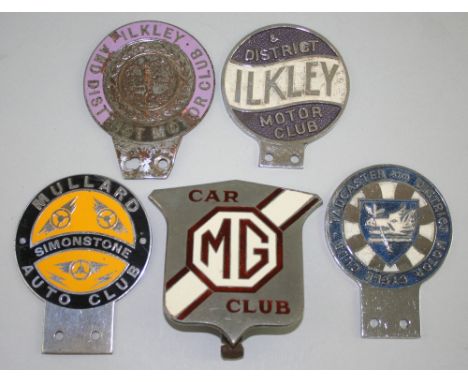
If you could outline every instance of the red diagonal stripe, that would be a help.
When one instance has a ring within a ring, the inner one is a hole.
[[[285,190],[281,188],[278,188],[271,194],[257,205],[256,208],[260,209],[260,210],[264,208]]]
[[[166,290],[169,289],[175,284],[189,272],[189,269],[186,267],[184,267],[168,281],[167,280],[166,286]]]
[[[202,294],[195,300],[177,316],[178,321],[179,320],[183,320],[196,308],[204,301],[213,293],[211,290],[207,290]]]
[[[297,220],[306,212],[320,201],[320,199],[319,198],[315,198],[312,200],[297,212],[279,227],[283,232],[285,230]]]

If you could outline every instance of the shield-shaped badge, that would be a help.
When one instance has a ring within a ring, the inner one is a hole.
[[[360,201],[360,217],[359,219],[360,227],[365,239],[374,251],[387,265],[391,266],[397,262],[407,251],[412,246],[418,232],[418,226],[417,211],[419,207],[419,200],[395,200],[389,199],[371,200],[365,199]]]
[[[163,211],[168,223],[168,236],[165,275],[165,313],[170,322],[183,325],[203,325],[216,328],[220,333],[225,343],[221,348],[223,358],[239,358],[243,356],[242,337],[250,328],[263,326],[276,327],[297,324],[302,317],[303,306],[302,245],[302,226],[307,216],[321,204],[321,199],[313,194],[241,181],[230,181],[218,183],[153,191],[149,198]]]

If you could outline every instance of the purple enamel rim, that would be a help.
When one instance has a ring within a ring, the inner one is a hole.
[[[115,52],[119,50],[123,47],[135,41],[148,41],[161,40],[174,43],[173,39],[165,38],[164,36],[158,37],[154,35],[146,36],[139,35],[132,38],[124,39],[120,39],[116,42],[109,36],[114,32],[118,32],[123,30],[127,34],[129,29],[133,31],[141,30],[142,26],[148,25],[152,31],[155,25],[159,31],[163,31],[169,28],[173,37],[175,37],[177,33],[185,35],[175,43],[186,55],[192,65],[195,75],[196,80],[195,85],[195,90],[183,113],[194,107],[200,110],[197,124],[201,121],[206,114],[210,107],[213,99],[215,88],[215,74],[212,62],[210,57],[204,48],[196,38],[184,30],[172,24],[155,20],[144,20],[126,24],[117,28],[107,35],[99,43],[92,53],[86,65],[83,83],[83,91],[87,107],[96,122],[101,126],[109,117],[109,113],[105,112],[100,115],[96,113],[105,106],[110,110],[112,110],[105,96],[103,85],[103,73],[93,73],[90,69],[95,62],[94,58],[105,43],[111,52]],[[201,60],[207,60],[211,74],[210,78],[199,79],[201,74],[197,73],[196,63]],[[99,82],[99,86],[92,92],[88,92],[87,85],[88,81],[97,81]],[[209,100],[204,107],[194,103],[198,96]],[[102,97],[102,102],[97,106],[92,105],[92,101],[97,96]],[[199,87],[200,82],[209,83],[209,88],[204,90]],[[203,53],[194,59],[191,54],[198,49]],[[184,134],[190,131],[194,126],[183,132]]]

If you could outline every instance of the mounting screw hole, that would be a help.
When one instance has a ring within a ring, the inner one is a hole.
[[[64,333],[63,332],[59,330],[60,331],[56,331],[54,335],[54,339],[58,341],[59,341],[63,340],[64,336]]]
[[[163,158],[164,159],[160,159],[157,163],[158,168],[161,170],[167,170],[169,166],[169,162],[168,160]]]
[[[291,163],[296,164],[297,164],[301,161],[300,160],[299,156],[295,155],[292,155],[290,158]]]
[[[19,239],[19,244],[23,245],[26,244],[27,241],[26,238],[22,237]]]
[[[145,245],[147,243],[147,239],[145,237],[141,237],[139,240],[139,242],[141,245]]]
[[[404,330],[408,328],[410,323],[408,320],[404,319],[403,319],[401,320],[400,320],[399,324],[400,328]]]
[[[91,338],[92,340],[96,340],[100,339],[101,335],[101,333],[99,331],[95,330],[91,332]]]
[[[125,168],[128,170],[135,170],[139,168],[140,167],[140,163],[139,159],[135,158],[134,158],[125,162]]]
[[[375,319],[371,319],[369,322],[370,327],[373,328],[377,328],[379,325],[379,320]]]
[[[265,158],[265,161],[270,162],[274,161],[273,160],[273,155],[269,153],[267,153],[264,158]]]

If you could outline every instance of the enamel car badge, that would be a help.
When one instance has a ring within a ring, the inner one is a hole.
[[[224,345],[220,348],[223,358],[239,358],[243,356],[242,338],[248,330],[257,327],[278,327],[292,325],[301,321],[303,309],[302,227],[307,216],[321,205],[321,199],[313,194],[242,181],[228,181],[224,182],[152,191],[150,198],[162,211],[168,223],[168,236],[165,273],[165,313],[168,319],[177,325],[200,325],[217,329],[221,335]]]
[[[46,302],[43,353],[93,354],[100,353],[113,353],[113,322],[114,302],[123,296],[135,285],[142,275],[148,261],[150,249],[150,233],[146,215],[136,197],[125,187],[110,179],[95,175],[75,175],[52,183],[36,195],[22,216],[17,232],[16,243],[17,260],[21,273],[29,287]]]
[[[123,176],[128,179],[166,178],[172,169],[182,136],[194,128],[206,114],[213,98],[214,88],[214,70],[208,54],[199,42],[192,36],[178,27],[158,21],[141,21],[125,25],[113,31],[102,40],[92,54],[87,65],[84,80],[84,94],[88,108],[96,122],[112,136],[118,159]]]
[[[233,50],[229,56],[224,67],[222,85],[225,104],[233,120],[248,134],[259,141],[260,149],[259,166],[266,167],[303,168],[305,146],[327,133],[341,114],[346,104],[349,91],[349,78],[343,60],[337,51],[326,39],[315,32],[304,27],[291,25],[274,25],[260,29],[245,37]]]
[[[326,219],[326,228],[329,244],[336,260],[342,269],[359,283],[361,291],[361,336],[366,337],[389,338],[415,338],[420,336],[419,301],[419,285],[437,271],[442,264],[450,247],[452,231],[450,215],[445,201],[440,193],[430,181],[413,170],[401,166],[389,165],[378,165],[358,171],[345,180],[338,188],[329,202]]]

